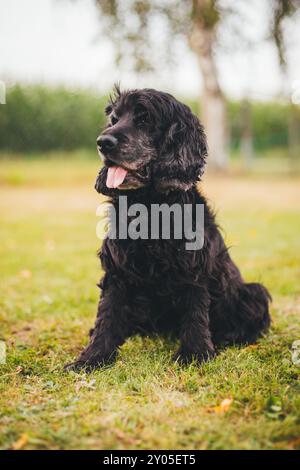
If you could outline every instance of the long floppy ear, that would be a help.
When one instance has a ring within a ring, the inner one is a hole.
[[[161,147],[160,155],[155,164],[153,170],[154,183],[157,190],[161,192],[176,190],[182,190],[186,191],[196,184],[199,180],[204,171],[206,157],[207,155],[207,145],[206,138],[202,124],[186,105],[176,101],[172,103],[172,109],[173,121],[166,133],[163,141]]]

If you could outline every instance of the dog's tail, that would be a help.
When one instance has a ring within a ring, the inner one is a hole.
[[[243,283],[237,289],[232,296],[224,302],[218,304],[214,312],[213,316],[215,320],[213,329],[214,331],[213,338],[215,343],[221,346],[239,344],[252,344],[268,330],[271,322],[269,311],[269,304],[271,297],[268,291],[262,284],[256,283]]]
[[[255,342],[263,333],[267,332],[271,322],[269,311],[269,303],[272,299],[267,289],[262,284],[256,283],[244,283],[239,290],[239,298],[236,313],[237,317],[239,320],[239,334],[238,343],[246,343],[250,344]]]

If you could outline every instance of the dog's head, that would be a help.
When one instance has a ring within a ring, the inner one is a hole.
[[[98,150],[104,161],[104,170],[100,173],[96,183],[96,190],[105,194],[115,190],[123,190],[136,189],[147,186],[154,186],[157,191],[188,190],[198,181],[204,169],[207,147],[205,134],[202,126],[197,118],[186,105],[182,104],[169,94],[151,89],[133,90],[122,92],[116,87],[115,93],[106,109],[108,124],[97,140]]]

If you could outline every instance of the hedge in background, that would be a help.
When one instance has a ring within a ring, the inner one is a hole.
[[[104,123],[103,107],[105,98],[86,91],[73,91],[62,88],[48,88],[41,86],[15,86],[8,89],[6,100],[7,104],[0,107],[0,148],[13,151],[35,151],[61,149],[72,150],[78,148],[95,148],[96,137]]]
[[[94,149],[96,137],[105,122],[104,109],[107,97],[83,90],[72,91],[61,87],[55,88],[49,88],[42,86],[22,86],[18,85],[8,89],[6,105],[0,105],[0,149],[19,152],[27,152],[57,150],[72,150],[80,148]],[[275,103],[251,103],[251,118],[254,147],[259,150],[275,147],[285,147],[288,143],[288,121],[290,110],[289,105]],[[242,131],[241,102],[228,102],[228,126],[230,134],[231,148],[235,149],[239,147]],[[199,102],[195,100],[183,100],[192,107],[194,113],[199,114]],[[297,123],[300,133],[300,109],[297,108]]]
[[[263,150],[276,147],[287,147],[289,138],[288,125],[292,110],[290,105],[278,102],[250,102],[251,122],[254,148],[257,150]],[[230,128],[231,140],[231,147],[235,149],[239,147],[242,130],[241,108],[243,103],[237,101],[228,103],[228,119]],[[300,137],[300,107],[294,107],[294,111],[296,120],[296,126]]]

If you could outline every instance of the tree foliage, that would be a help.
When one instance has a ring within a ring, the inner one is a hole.
[[[251,43],[242,26],[247,20],[241,8],[243,1],[201,0],[95,0],[101,16],[101,20],[105,33],[114,43],[117,53],[117,60],[119,64],[130,64],[135,71],[146,71],[157,69],[164,64],[173,63],[176,59],[177,40],[183,40],[191,46],[190,39],[193,31],[198,25],[210,30],[226,24],[225,33],[217,44],[229,53],[231,47],[247,49]],[[290,18],[298,12],[300,7],[300,0],[266,0],[269,4],[268,32],[268,36],[275,43],[278,53],[280,64],[285,67],[286,59],[286,54],[283,33],[285,19]]]
[[[293,16],[298,10],[300,6],[300,0],[271,0],[272,13],[271,15],[270,28],[271,38],[273,39],[277,49],[279,61],[282,68],[285,69],[286,67],[286,52],[283,29],[285,19]]]
[[[211,28],[218,23],[221,13],[221,8],[217,0],[111,0],[95,0],[100,12],[102,25],[105,33],[113,41],[117,51],[117,62],[121,64],[130,63],[135,71],[148,71],[159,68],[164,64],[171,64],[176,58],[176,46],[179,40],[183,39],[188,42],[193,28],[197,24],[205,27]]]

